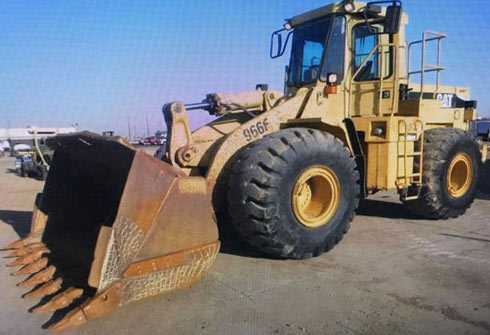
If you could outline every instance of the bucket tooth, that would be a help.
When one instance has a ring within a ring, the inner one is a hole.
[[[115,310],[120,306],[122,294],[123,294],[121,287],[122,283],[117,281],[116,283],[112,284],[102,292],[101,292],[91,299],[86,301],[82,304],[69,312],[63,319],[50,327],[50,330],[60,330],[80,325],[92,319],[100,317]]]
[[[57,322],[53,324],[49,327],[49,330],[54,331],[58,331],[71,327],[78,326],[87,322],[89,320],[88,319],[84,312],[81,308],[77,307],[77,308],[73,310],[66,314],[64,318]]]
[[[37,249],[42,247],[47,248],[45,244],[41,242],[32,242],[34,243],[30,243],[26,245],[25,245],[24,249],[29,253],[36,249]]]
[[[32,263],[25,266],[19,270],[11,274],[14,275],[23,275],[36,273],[40,271],[46,267],[48,263],[48,258],[44,257],[43,257]]]
[[[3,247],[2,250],[6,250],[23,248],[25,246],[31,242],[32,238],[29,236],[27,236],[27,237],[19,239]]]
[[[26,248],[19,248],[21,249],[17,249],[13,250],[7,254],[4,258],[8,258],[21,257],[26,255],[29,254],[29,253]]]
[[[17,257],[21,257],[26,255],[29,254],[28,250],[25,248],[19,248],[21,249],[16,249],[7,254],[4,258],[10,258]]]
[[[83,293],[83,289],[71,287],[66,290],[58,294],[46,303],[33,309],[33,312],[40,313],[50,311],[54,311],[68,306],[76,299],[80,297]]]
[[[20,248],[16,249],[12,251],[3,258],[20,257],[25,256],[35,251],[43,249],[47,252],[49,252],[49,251],[43,243],[37,242],[36,243],[32,243]]]
[[[36,243],[32,243],[20,248],[12,250],[12,251],[5,256],[3,257],[5,258],[20,257],[25,256],[35,251],[39,250],[44,249],[48,252],[49,252],[49,250],[43,243],[37,242]]]
[[[61,285],[63,281],[61,277],[60,277],[53,280],[50,280],[38,288],[33,291],[28,293],[23,296],[25,298],[32,299],[39,298],[56,293],[61,287]]]
[[[42,248],[36,249],[30,253],[20,257],[7,265],[9,267],[10,267],[29,264],[34,262],[41,258],[43,254],[47,253],[50,251],[46,248],[40,247]]]
[[[29,278],[24,281],[16,285],[19,287],[26,287],[33,286],[44,283],[52,279],[56,270],[55,266],[51,265]]]

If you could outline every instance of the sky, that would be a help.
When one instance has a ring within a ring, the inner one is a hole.
[[[326,5],[330,1],[264,0],[208,0],[114,1],[0,0],[0,128],[34,125],[40,127],[61,127],[78,124],[77,129],[94,131],[115,130],[118,135],[128,136],[128,119],[132,135],[147,135],[147,120],[151,133],[165,128],[161,108],[164,103],[177,100],[187,103],[200,102],[208,92],[235,92],[253,90],[256,83],[268,83],[270,88],[282,90],[285,66],[289,55],[273,60],[269,58],[270,33],[282,27],[285,19],[309,10]],[[442,63],[447,69],[441,73],[441,82],[445,85],[470,86],[473,99],[478,100],[479,115],[490,117],[490,36],[490,0],[404,0],[403,7],[410,17],[407,29],[407,41],[420,39],[423,29],[447,32],[448,38],[443,41]],[[193,129],[211,119],[205,111],[190,111],[190,122]]]

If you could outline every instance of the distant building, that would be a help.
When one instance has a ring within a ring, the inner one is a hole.
[[[52,128],[47,128],[35,127],[31,127],[23,128],[0,128],[0,142],[7,140],[10,142],[11,147],[16,144],[25,144],[32,145],[32,141],[35,133],[40,138],[55,136],[55,135],[60,134],[72,133],[76,132],[76,127]]]

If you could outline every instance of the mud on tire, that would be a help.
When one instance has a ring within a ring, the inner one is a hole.
[[[235,228],[240,236],[250,244],[273,257],[286,258],[307,258],[318,255],[334,247],[348,230],[359,201],[358,172],[349,151],[342,142],[330,134],[318,130],[302,128],[291,128],[282,130],[256,141],[241,149],[233,166],[228,185],[228,210]],[[338,181],[339,190],[337,204],[328,220],[317,227],[303,225],[294,212],[292,196],[298,178],[313,167],[330,171]]]
[[[481,156],[477,142],[471,134],[460,129],[452,128],[438,128],[429,130],[424,133],[424,144],[422,186],[420,194],[417,199],[403,202],[414,215],[428,218],[439,219],[454,218],[464,213],[471,205],[477,192],[481,168]],[[454,163],[458,161],[458,157],[469,162],[467,185],[461,186],[461,195],[451,189],[448,185],[448,172],[452,165],[454,170]]]

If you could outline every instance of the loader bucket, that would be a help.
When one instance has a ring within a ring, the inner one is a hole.
[[[219,250],[218,233],[210,197],[210,191],[204,178],[187,176],[181,171],[131,146],[119,138],[109,138],[86,132],[77,134],[56,136],[47,143],[55,149],[50,169],[43,191],[37,197],[29,235],[5,247],[12,250],[7,256],[15,258],[9,265],[23,267],[13,274],[31,275],[18,285],[36,287],[24,296],[34,298],[50,297],[46,303],[37,306],[33,312],[53,311],[70,306],[74,307],[61,319],[49,327],[56,330],[80,324],[114,310],[119,306],[150,296],[189,286],[203,276],[210,268]]]

